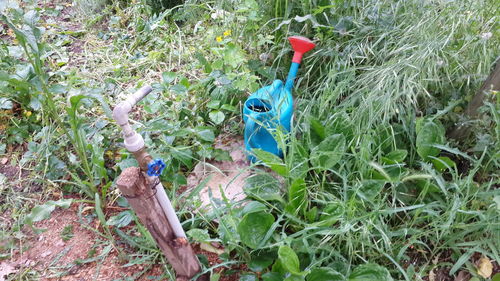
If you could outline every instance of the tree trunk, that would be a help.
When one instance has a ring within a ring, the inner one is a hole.
[[[492,91],[500,91],[500,61],[497,61],[493,71],[490,74],[468,105],[465,111],[466,116],[471,119],[477,119],[479,115],[478,109],[484,104],[485,100],[492,96],[488,95]],[[455,126],[448,135],[451,138],[458,140],[462,139],[468,135],[470,131],[470,127],[466,124],[460,124]]]

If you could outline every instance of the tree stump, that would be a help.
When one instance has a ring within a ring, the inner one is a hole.
[[[135,212],[143,225],[147,228],[156,242],[175,271],[177,276],[177,280],[188,280],[200,272],[201,268],[198,260],[194,252],[186,238],[176,238],[165,214],[155,195],[156,190],[155,187],[147,183],[146,179],[141,171],[139,167],[129,167],[122,172],[117,181],[117,185],[120,190]]]

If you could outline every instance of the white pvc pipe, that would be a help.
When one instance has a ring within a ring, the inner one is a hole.
[[[179,238],[181,237],[186,238],[186,235],[179,220],[171,203],[160,181],[156,187],[156,195],[155,195],[163,210],[176,237]]]
[[[135,93],[131,95],[124,101],[120,103],[114,108],[113,113],[113,117],[116,121],[122,128],[124,137],[124,144],[127,150],[131,152],[135,152],[139,150],[144,147],[144,141],[141,135],[133,130],[128,122],[128,114],[134,106],[148,94],[153,90],[150,86],[144,86]]]
[[[145,146],[144,141],[141,135],[134,131],[128,122],[128,114],[134,106],[148,94],[153,90],[150,86],[144,86],[135,93],[129,96],[127,99],[116,106],[113,111],[113,116],[116,121],[122,128],[124,136],[124,141],[126,149],[131,152],[137,152]],[[170,201],[160,181],[156,186],[156,191],[155,196],[167,218],[175,236],[178,238],[182,237],[186,239],[186,235]]]

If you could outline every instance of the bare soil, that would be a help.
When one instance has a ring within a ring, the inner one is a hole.
[[[85,228],[80,224],[78,214],[78,204],[74,203],[67,209],[56,208],[49,219],[34,224],[35,229],[25,228],[24,232],[28,238],[21,241],[18,248],[23,250],[14,251],[11,259],[0,262],[0,280],[4,280],[2,274],[13,274],[30,271],[36,272],[38,280],[76,280],[80,281],[95,280],[101,280],[105,281],[130,279],[131,280],[165,280],[163,266],[159,264],[141,264],[129,266],[125,266],[129,260],[121,257],[117,250],[110,246],[109,242],[98,234],[99,224],[95,218],[90,224],[92,229]],[[239,271],[245,269],[244,264],[230,268],[219,267],[214,271],[221,274],[221,280],[228,281],[239,280]],[[199,245],[193,245],[196,254],[203,255],[207,258],[210,267],[222,263],[222,261],[217,254],[201,249]],[[123,249],[123,244],[121,250],[133,253],[135,249]],[[71,228],[70,236],[66,231]],[[92,257],[96,260],[89,261]]]
[[[73,204],[73,208],[65,209],[58,209],[52,213],[51,218],[34,224],[34,228],[43,230],[41,234],[36,234],[34,230],[25,229],[29,239],[22,242],[19,248],[25,250],[14,252],[13,259],[3,262],[14,268],[16,272],[31,270],[38,272],[40,280],[113,280],[133,276],[143,270],[146,265],[136,265],[124,268],[125,261],[119,260],[117,251],[113,248],[107,255],[105,251],[108,243],[103,243],[97,232],[84,228],[79,222],[77,205]],[[140,280],[147,280],[151,277],[157,277],[163,273],[155,266],[141,277],[133,279]],[[81,262],[90,258],[97,258],[95,262]],[[93,224],[97,230],[97,221],[93,221]],[[65,235],[66,230],[71,229],[70,233]]]
[[[250,164],[244,151],[244,139],[240,136],[233,136],[221,134],[215,139],[215,148],[227,151],[231,157],[231,161],[217,161],[213,160],[204,162],[199,162],[195,167],[187,179],[187,189],[193,189],[205,180],[208,180],[204,187],[200,192],[199,196],[203,206],[210,206],[210,198],[209,194],[211,193],[214,199],[222,199],[222,190],[227,198],[232,201],[239,201],[245,198],[243,190],[245,183],[245,179],[251,175]]]

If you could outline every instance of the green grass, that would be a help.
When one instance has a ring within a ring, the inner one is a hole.
[[[184,224],[194,241],[220,241],[227,251],[221,258],[225,264],[247,263],[249,280],[259,275],[265,280],[360,280],[361,276],[373,280],[421,280],[437,269],[454,276],[462,269],[479,278],[472,256],[477,253],[499,262],[499,204],[500,98],[497,93],[483,108],[481,120],[468,120],[462,110],[489,73],[500,51],[496,1],[353,1],[222,1],[211,3],[190,1],[175,8],[151,6],[146,1],[131,5],[115,2],[93,12],[95,20],[78,19],[86,31],[82,39],[89,43],[81,54],[85,60],[77,67],[54,67],[49,51],[64,54],[65,35],[50,29],[33,44],[28,42],[20,59],[11,54],[12,41],[2,42],[0,55],[3,117],[16,116],[0,134],[4,148],[0,153],[10,156],[8,149],[27,142],[27,150],[19,152],[21,163],[35,172],[27,179],[42,183],[43,195],[62,190],[66,194],[79,193],[93,202],[103,229],[104,244],[117,248],[122,241],[135,251],[120,250],[130,263],[159,262],[160,256],[151,237],[133,214],[127,211],[108,217],[105,203],[128,207],[113,189],[113,181],[122,169],[135,164],[130,154],[123,150],[118,128],[109,117],[109,108],[127,92],[148,82],[156,91],[142,102],[141,118],[135,125],[154,155],[163,158],[169,165],[162,178]],[[283,160],[259,152],[257,156],[281,176],[279,181],[255,166],[256,175],[247,181],[245,202],[215,202],[213,213],[195,214],[192,207],[199,204],[195,190],[174,196],[197,161],[224,158],[221,152],[213,148],[214,137],[221,133],[241,134],[240,103],[257,87],[285,77],[291,56],[286,36],[298,34],[314,39],[318,47],[303,60],[294,94],[296,104],[295,125],[291,136],[280,135],[280,143],[287,152]],[[11,188],[1,189],[3,212],[12,206],[15,223],[2,226],[0,234],[15,242],[22,232],[20,225],[29,212],[25,205],[34,205],[31,195]],[[444,133],[463,120],[473,124],[473,134],[466,139],[452,140]],[[1,258],[8,258],[16,243],[0,245]],[[32,65],[30,75],[5,80],[10,75]],[[23,14],[10,11],[7,15],[19,29]],[[13,102],[33,114],[16,113],[7,102]],[[271,61],[258,61],[262,52],[271,54]],[[78,1],[80,9],[91,2]],[[122,228],[134,222],[132,230]]]

